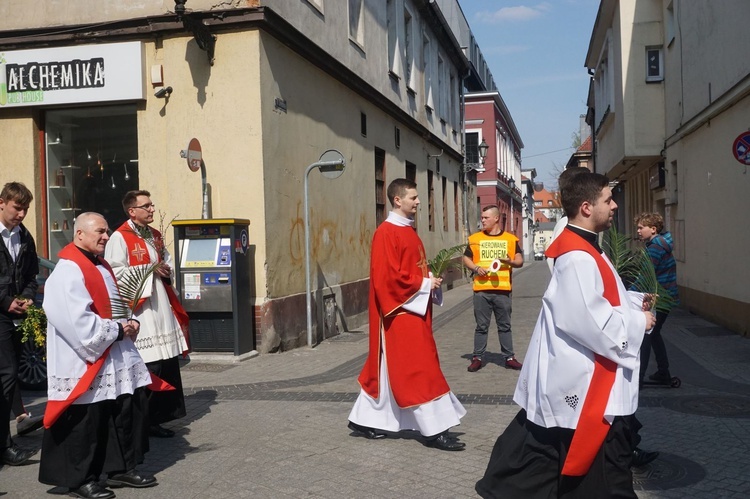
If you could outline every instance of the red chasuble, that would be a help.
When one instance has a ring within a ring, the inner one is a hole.
[[[424,317],[407,311],[400,307],[418,292],[429,270],[424,248],[414,229],[409,226],[399,226],[384,221],[374,234],[371,253],[369,304],[369,354],[358,380],[364,391],[375,400],[380,394],[379,377],[381,346],[385,349],[390,387],[397,405],[402,408],[417,406],[439,398],[450,391],[448,384],[440,368],[437,350],[432,331],[432,309],[431,302]]]
[[[610,423],[603,417],[615,379],[617,366],[615,362],[595,353],[595,369],[587,392],[579,419],[561,474],[568,476],[583,476],[588,472],[610,429]],[[593,257],[603,280],[604,288],[603,296],[614,307],[621,305],[615,275],[602,256],[587,242],[581,236],[566,228],[547,250],[546,255],[551,258],[556,258],[570,251],[585,251]]]

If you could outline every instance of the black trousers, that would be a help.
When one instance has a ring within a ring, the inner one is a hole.
[[[38,481],[47,484],[75,489],[88,482],[97,481],[102,473],[110,475],[130,471],[143,461],[144,456],[148,449],[147,416],[147,404],[145,388],[139,388],[131,395],[123,395],[114,400],[107,400],[91,404],[71,405],[61,416],[52,427],[44,431]]]
[[[665,344],[661,334],[661,330],[668,316],[668,312],[657,312],[655,325],[651,333],[645,335],[641,346],[640,353],[641,362],[640,366],[639,381],[643,381],[648,366],[652,347],[654,352],[658,371],[668,372],[669,368],[669,363]]]
[[[174,358],[146,363],[149,371],[170,384],[175,387],[175,390],[156,392],[147,389],[148,399],[148,417],[150,425],[157,425],[184,417],[186,413],[183,388],[182,384],[178,356]]]
[[[525,410],[521,410],[495,444],[484,477],[477,482],[475,489],[480,496],[486,498],[531,499],[546,499],[555,498],[574,499],[637,498],[633,488],[630,467],[633,449],[632,433],[637,423],[632,416],[616,417],[599,452],[596,457],[589,472],[584,477],[569,477],[560,475],[573,435],[573,430],[562,428],[545,428],[534,424],[527,420]]]
[[[8,417],[11,410],[13,398],[17,388],[17,378],[18,366],[17,355],[15,347],[16,340],[14,338],[16,328],[10,318],[4,314],[0,314],[0,451],[12,445],[12,440],[10,436],[10,423]]]

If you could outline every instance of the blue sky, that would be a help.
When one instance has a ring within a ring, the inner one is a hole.
[[[522,169],[536,168],[538,177],[548,187],[555,185],[556,172],[562,169],[572,153],[572,134],[579,130],[579,115],[585,114],[589,78],[584,63],[600,0],[561,0],[539,1],[511,0],[459,0],[460,5],[492,73],[501,94],[511,113],[525,146],[522,152]]]

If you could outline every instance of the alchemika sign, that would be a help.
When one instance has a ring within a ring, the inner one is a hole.
[[[131,100],[145,98],[143,71],[144,62],[142,42],[121,43],[51,48],[0,53],[0,107],[19,107],[26,106]]]

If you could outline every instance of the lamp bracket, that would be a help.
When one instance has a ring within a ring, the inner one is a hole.
[[[192,33],[198,47],[206,52],[208,57],[209,65],[213,66],[215,58],[215,49],[216,35],[212,34],[209,29],[198,16],[191,12],[188,12],[185,6],[186,0],[175,0],[175,9],[178,19],[188,31]]]

